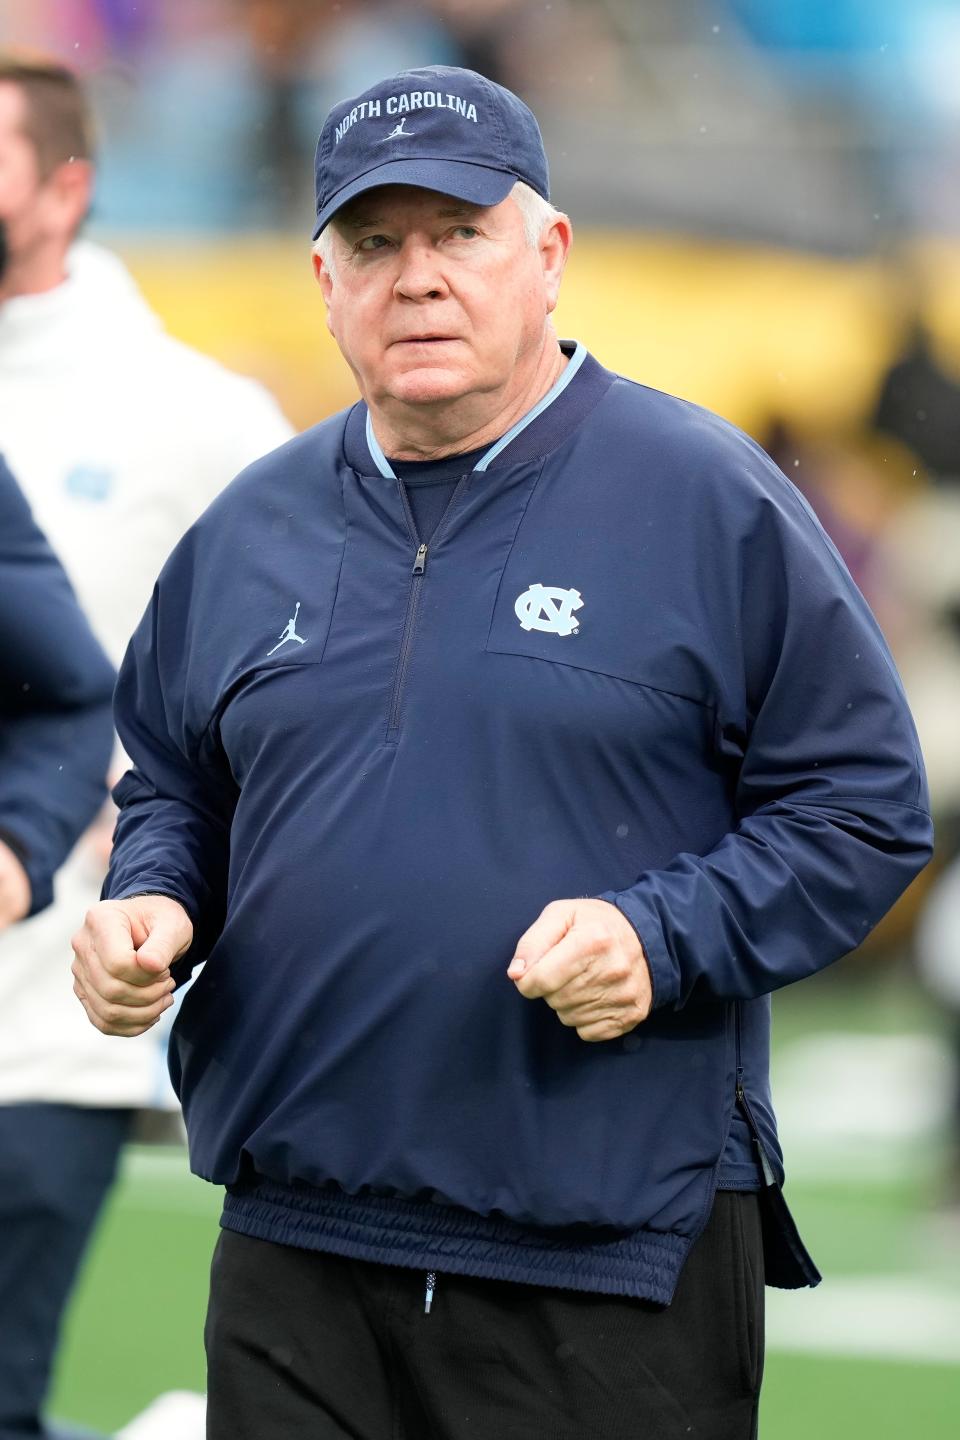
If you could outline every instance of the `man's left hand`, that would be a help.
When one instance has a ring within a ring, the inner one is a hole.
[[[648,1017],[652,1001],[652,987],[648,964],[640,941],[631,924],[613,904],[603,900],[586,898],[555,901],[547,905],[519,942],[507,973],[525,999],[544,998],[565,1026],[575,1027],[579,1036],[586,1041],[612,1040],[629,1032]]]

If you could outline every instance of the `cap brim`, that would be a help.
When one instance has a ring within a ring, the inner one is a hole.
[[[421,157],[417,159],[392,160],[369,170],[336,193],[318,214],[313,237],[314,241],[331,219],[345,204],[366,191],[386,185],[409,185],[450,195],[473,204],[488,206],[498,204],[507,197],[518,178],[515,174],[470,163]]]

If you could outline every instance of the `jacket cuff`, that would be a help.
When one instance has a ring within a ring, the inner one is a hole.
[[[680,994],[680,976],[679,969],[668,950],[657,912],[631,891],[618,892],[608,891],[596,897],[614,905],[632,925],[639,938],[650,972],[652,991],[652,1010],[674,1005]]]
[[[26,874],[30,889],[30,907],[25,918],[29,918],[46,908],[52,903],[54,897],[53,876],[47,863],[40,859],[27,841],[20,835],[0,826],[0,839],[11,851],[22,866]]]

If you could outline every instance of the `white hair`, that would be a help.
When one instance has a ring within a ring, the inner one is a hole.
[[[521,215],[526,243],[532,248],[536,248],[546,227],[563,213],[524,182],[517,181],[507,197],[514,200]],[[319,257],[330,275],[335,276],[335,234],[332,220],[324,229],[312,246],[313,253]]]
[[[524,182],[517,180],[508,197],[513,199],[521,213],[526,241],[531,248],[535,248],[539,245],[544,229],[562,215],[560,211]]]

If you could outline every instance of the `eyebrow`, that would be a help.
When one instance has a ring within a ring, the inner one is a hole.
[[[345,229],[355,230],[369,228],[386,224],[383,218],[360,213],[352,216],[348,215],[340,222]],[[477,205],[466,204],[457,206],[441,208],[434,213],[438,218],[456,218],[476,213],[484,207]]]

